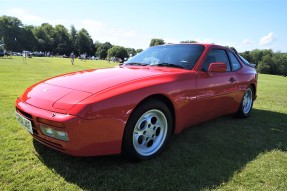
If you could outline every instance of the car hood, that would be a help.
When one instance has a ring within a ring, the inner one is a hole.
[[[108,88],[128,82],[135,80],[143,79],[149,77],[162,74],[164,72],[161,70],[138,69],[124,68],[110,68],[108,69],[88,70],[71,73],[55,77],[47,80],[43,82],[43,83],[75,90],[87,92],[94,94],[104,90]]]
[[[25,92],[22,97],[22,101],[39,108],[62,113],[66,113],[70,109],[76,104],[85,99],[95,94],[110,88],[134,81],[143,80],[150,77],[155,76],[161,75],[165,73],[170,71],[169,69],[159,70],[152,69],[126,68],[112,68],[110,69],[103,69],[82,71],[66,74],[49,79],[41,82],[29,88]]]

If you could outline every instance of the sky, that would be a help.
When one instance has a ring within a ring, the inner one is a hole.
[[[87,30],[94,41],[105,42],[109,42],[112,44],[136,49],[140,48],[144,49],[148,47],[152,38],[161,38],[167,43],[179,43],[180,41],[193,40],[204,43],[213,43],[226,46],[233,46],[240,52],[256,49],[271,49],[274,51],[287,52],[287,0],[56,0],[0,0],[0,16],[6,15],[16,17],[21,20],[24,25],[31,25],[38,26],[45,22],[54,25],[61,24],[70,30],[70,26],[74,25],[77,30],[84,28]]]

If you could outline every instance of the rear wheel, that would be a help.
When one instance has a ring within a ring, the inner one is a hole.
[[[243,96],[243,98],[241,102],[240,106],[236,114],[239,117],[244,118],[249,117],[253,104],[253,100],[254,100],[253,98],[254,92],[252,87],[250,85],[246,90]]]
[[[165,104],[158,100],[150,100],[145,102],[135,109],[131,115],[126,126],[123,141],[123,151],[129,159],[144,160],[152,158],[156,156],[161,153],[164,149],[171,135],[172,129],[172,117],[168,107]]]

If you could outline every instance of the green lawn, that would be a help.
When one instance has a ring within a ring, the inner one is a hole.
[[[154,160],[137,163],[132,163],[119,156],[89,157],[71,157],[48,148],[36,142],[32,138],[15,120],[15,100],[29,86],[43,79],[63,73],[92,68],[112,67],[116,65],[103,61],[81,61],[76,58],[74,67],[70,64],[70,59],[60,58],[34,58],[28,59],[26,64],[21,57],[13,57],[13,59],[7,59],[0,58],[0,190],[147,190],[263,190],[287,190],[287,78],[279,76],[259,75],[258,97],[254,105],[251,117],[243,120],[227,116],[198,125],[186,130],[180,134],[173,137],[166,151]]]

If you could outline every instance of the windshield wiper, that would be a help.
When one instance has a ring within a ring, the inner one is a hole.
[[[147,66],[149,64],[143,63],[132,62],[130,63],[125,63],[125,65],[132,65],[143,66]]]
[[[174,64],[168,63],[158,63],[160,64],[156,64],[152,66],[158,66],[171,67],[180,68],[184,69],[182,66]]]

